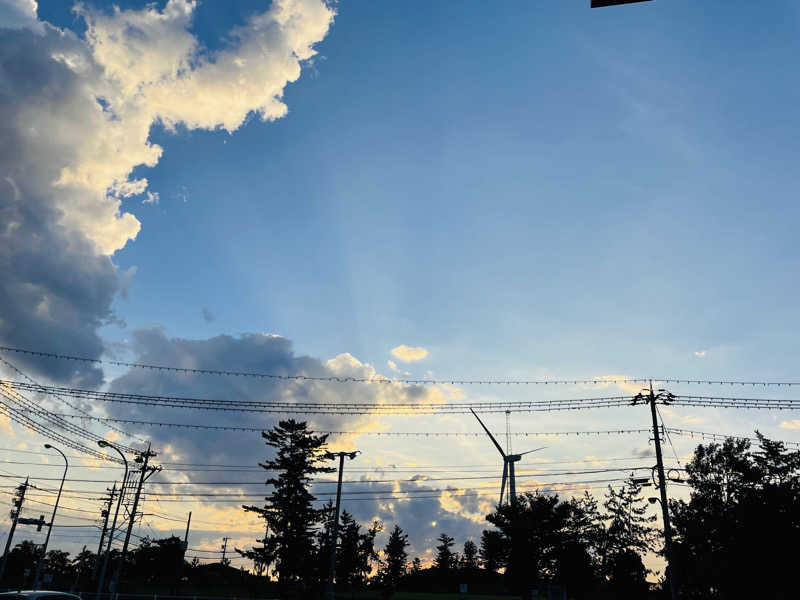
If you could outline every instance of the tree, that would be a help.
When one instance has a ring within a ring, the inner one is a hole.
[[[260,464],[263,469],[275,473],[266,480],[266,484],[273,487],[264,507],[243,506],[245,511],[256,513],[266,521],[268,530],[261,545],[239,553],[264,565],[273,564],[280,584],[285,587],[301,583],[314,566],[309,559],[316,551],[314,541],[315,534],[324,518],[321,510],[313,508],[312,503],[315,499],[309,490],[314,474],[334,472],[333,468],[321,466],[326,447],[327,435],[316,435],[308,429],[307,424],[290,419],[282,421],[270,431],[262,433],[266,444],[275,450],[275,457]]]
[[[796,596],[792,578],[786,575],[794,570],[794,557],[783,549],[795,543],[800,533],[800,452],[787,450],[783,444],[769,440],[756,431],[760,446],[754,451],[747,440],[726,439],[722,444],[699,445],[686,468],[691,492],[689,501],[672,501],[669,506],[673,516],[674,534],[673,558],[681,586],[682,597],[722,599],[745,597],[789,598]]]
[[[184,561],[183,541],[175,535],[167,538],[154,540],[148,537],[141,538],[137,548],[131,552],[127,575],[130,579],[141,582],[155,582],[173,584],[182,576]]]
[[[480,550],[479,552],[483,568],[491,572],[497,572],[498,569],[505,565],[505,561],[507,552],[507,546],[506,541],[501,532],[496,530],[484,530],[481,535]]]
[[[93,570],[97,557],[93,552],[87,549],[85,549],[72,560],[72,568],[76,575],[76,579],[74,581],[77,585],[77,589],[83,589],[84,584],[85,585]]]
[[[434,563],[435,569],[439,572],[440,576],[444,577],[448,575],[455,565],[455,556],[451,549],[454,544],[454,539],[443,532],[437,539],[440,545],[436,546],[437,554]]]
[[[460,567],[466,571],[473,572],[477,570],[479,566],[478,563],[478,549],[475,543],[470,540],[464,542],[463,552],[461,556]]]
[[[69,553],[58,549],[53,549],[48,552],[45,558],[44,567],[44,572],[52,575],[53,581],[62,580],[68,576],[71,570],[71,566],[69,558]]]
[[[647,515],[648,509],[648,503],[642,495],[642,487],[630,478],[617,490],[609,486],[605,498],[604,507],[606,511],[606,519],[608,523],[605,538],[606,556],[628,549],[641,553],[645,553],[653,549],[655,532],[650,525],[657,519],[655,515]]]
[[[374,546],[375,536],[382,530],[382,525],[379,521],[375,521],[366,532],[361,532],[361,527],[345,509],[341,516],[341,522],[339,530],[339,546],[337,551],[336,578],[337,583],[350,587],[362,585],[372,568],[372,562],[378,558]]]
[[[598,529],[597,525],[589,526],[595,517],[596,505],[590,497],[579,500],[561,501],[557,495],[541,494],[537,492],[518,496],[517,503],[497,506],[496,511],[486,517],[499,531],[499,540],[493,532],[484,532],[482,539],[482,553],[493,560],[483,562],[493,568],[501,561],[506,568],[505,578],[509,588],[515,593],[525,595],[540,583],[568,583],[577,597],[585,596],[594,586],[596,579],[593,557],[595,553],[591,540]],[[497,559],[498,555],[503,557],[502,561]]]
[[[617,597],[622,598],[635,598],[647,590],[646,576],[648,572],[642,561],[642,555],[654,549],[656,531],[651,526],[656,519],[656,515],[647,516],[648,508],[647,501],[642,495],[642,488],[631,477],[617,491],[609,485],[604,504],[608,524],[605,534],[602,551],[602,569]]]
[[[422,565],[421,561],[419,557],[415,557],[412,562],[411,565],[411,573],[418,575],[422,570]]]
[[[408,545],[408,537],[398,525],[395,526],[390,535],[384,550],[384,563],[379,575],[379,577],[385,589],[391,593],[396,590],[407,570],[407,554],[406,549]]]

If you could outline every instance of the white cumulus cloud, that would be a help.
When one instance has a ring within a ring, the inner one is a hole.
[[[197,3],[189,0],[168,0],[160,9],[155,2],[133,10],[78,7],[75,12],[87,23],[84,38],[39,20],[34,0],[0,0],[0,179],[0,264],[5,265],[0,283],[0,306],[9,307],[0,324],[0,341],[11,346],[68,350],[96,358],[103,349],[96,330],[114,318],[111,305],[123,282],[110,257],[138,235],[141,225],[136,216],[122,209],[122,199],[139,196],[146,205],[159,202],[159,191],[148,189],[148,179],[131,177],[136,166],[156,166],[164,150],[148,137],[154,124],[235,131],[251,114],[263,120],[276,120],[288,112],[282,98],[285,86],[299,78],[303,63],[315,55],[314,47],[329,31],[336,11],[324,0],[277,0],[226,35],[227,45],[217,52],[208,52],[190,30]]]
[[[391,354],[399,360],[407,363],[421,360],[428,356],[428,350],[423,347],[413,347],[402,344],[392,349]]]

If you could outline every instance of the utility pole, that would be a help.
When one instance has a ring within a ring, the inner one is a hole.
[[[227,564],[226,561],[226,556],[227,544],[230,538],[228,537],[224,537],[223,540],[223,545],[221,546],[222,554],[221,564],[224,566]]]
[[[118,498],[114,516],[108,538],[107,545],[102,567],[98,581],[96,596],[99,597],[103,590],[109,560],[110,556],[111,546],[116,528],[116,524],[121,503],[125,493],[125,489],[129,482],[129,469],[127,460],[123,452],[118,448],[112,444],[104,440],[98,440],[98,446],[102,448],[113,448],[120,456],[124,465],[124,475]]]
[[[158,455],[150,450],[150,444],[148,444],[148,449],[138,454],[134,461],[141,464],[140,476],[134,498],[132,509],[129,516],[128,525],[118,566],[113,579],[113,590],[116,591],[124,564],[132,531],[136,518],[138,505],[143,485],[147,479],[155,473],[161,470],[161,466],[153,467],[148,466],[149,459]]]
[[[108,528],[108,522],[111,508],[116,492],[116,481],[109,492],[107,503],[104,509],[102,510],[101,515],[104,519],[100,540],[93,568],[91,580],[93,581],[96,579],[105,538]]]
[[[183,543],[183,555],[185,559],[186,551],[188,547],[188,537],[190,526],[192,513],[191,510],[188,514],[187,524],[186,526],[185,537]]]
[[[646,401],[650,407],[659,479],[660,499],[664,528],[665,550],[668,578],[672,600],[679,600],[678,578],[676,574],[672,551],[672,535],[669,512],[665,477],[661,445],[661,431],[658,424],[656,401],[658,400],[667,405],[674,396],[662,389],[658,389],[658,394],[654,393],[652,381],[650,379],[648,393],[646,397],[640,392],[634,399],[634,404]]]
[[[330,551],[329,574],[327,586],[327,596],[330,600],[334,600],[335,596],[335,589],[334,582],[335,574],[336,554],[338,538],[338,527],[341,499],[342,481],[344,460],[345,456],[352,460],[356,458],[360,451],[351,452],[325,453],[325,458],[330,459],[339,458],[339,466],[337,492],[333,523],[330,540]]]
[[[25,482],[19,486],[18,485],[16,499],[12,502],[16,509],[11,512],[12,523],[8,535],[2,559],[2,563],[0,563],[0,581],[2,580],[5,571],[7,560],[13,537],[22,508],[24,502],[25,494],[29,485],[28,477]]]

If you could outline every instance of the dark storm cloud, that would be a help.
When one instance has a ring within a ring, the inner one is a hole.
[[[96,329],[113,318],[111,304],[119,286],[117,270],[108,256],[99,255],[83,235],[60,225],[61,212],[54,207],[52,183],[57,179],[70,151],[55,144],[36,144],[29,129],[22,131],[23,112],[51,105],[69,106],[83,94],[77,75],[62,63],[52,59],[51,54],[70,48],[69,39],[50,30],[41,36],[26,30],[0,30],[0,205],[0,341],[3,345],[98,357],[104,348]],[[22,367],[53,379],[88,386],[98,385],[102,378],[100,370],[88,364],[48,361],[16,356],[14,361]],[[33,137],[45,139],[52,133],[42,129]]]

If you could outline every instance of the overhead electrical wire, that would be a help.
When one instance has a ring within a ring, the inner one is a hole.
[[[693,430],[674,428],[669,428],[668,431],[673,434],[692,438],[697,437],[703,439],[709,439],[713,441],[723,441],[728,438],[731,438],[739,440],[746,440],[752,442],[759,442],[758,437],[753,437],[725,434]],[[797,447],[800,448],[800,442],[777,440],[773,440],[781,443],[787,446]]]
[[[189,374],[255,378],[302,382],[369,383],[421,385],[596,385],[626,383],[646,383],[711,385],[781,387],[800,386],[800,381],[786,381],[703,379],[676,377],[598,377],[563,379],[482,379],[460,378],[426,378],[420,379],[379,377],[319,376],[299,374],[264,373],[231,369],[202,369],[132,362],[109,359],[97,359],[72,355],[4,346],[0,346],[0,351],[8,352],[51,359],[117,366],[140,369]]]
[[[472,411],[486,413],[530,412],[603,408],[627,406],[631,404],[631,398],[627,396],[615,396],[517,401],[447,402],[400,402],[390,403],[290,401],[278,400],[272,401],[232,400],[123,393],[50,386],[10,380],[0,380],[0,389],[13,388],[18,395],[20,390],[46,394],[57,394],[76,398],[137,405],[188,409],[252,413],[357,415],[366,414],[403,415],[464,414]],[[800,409],[800,399],[744,398],[712,396],[671,395],[668,404],[675,405],[725,408]],[[177,424],[168,425],[164,422],[163,426],[182,426]],[[50,415],[50,419],[64,418]],[[122,422],[135,420],[118,419]]]
[[[435,477],[420,476],[406,479],[369,479],[341,480],[343,484],[402,483],[422,483],[428,481],[475,480],[494,480],[499,478],[499,474],[494,475],[478,475]],[[623,466],[625,467],[563,471],[517,472],[516,478],[565,476],[644,470],[650,470],[653,466]],[[173,486],[191,485],[196,486],[223,486],[232,487],[250,485],[265,485],[264,481],[156,481],[148,482],[148,485]],[[64,480],[71,483],[109,483],[105,479],[82,479],[68,478]],[[314,486],[323,484],[336,485],[338,480],[326,479],[317,479],[312,482]],[[36,477],[32,481],[61,481],[60,477]],[[11,478],[20,479],[24,475],[4,475],[0,474],[0,478]],[[149,489],[147,493],[154,493]]]
[[[426,379],[400,379],[381,376],[371,378],[344,376],[318,376],[299,374],[287,374],[263,373],[248,371],[212,369],[202,369],[139,363],[107,359],[94,359],[86,357],[1,346],[0,351],[9,352],[52,359],[116,366],[131,368],[188,374],[254,378],[301,382],[367,383],[426,385],[437,384],[460,385],[492,384],[503,385],[515,384],[552,385],[558,384],[573,385],[583,384],[646,383],[651,380],[647,378],[623,378],[607,379],[602,377],[596,378],[553,380],[514,380]]]
[[[22,411],[14,405],[15,398],[7,394],[1,386],[0,389],[0,414],[3,414],[15,422],[43,436],[85,454],[102,459],[105,455],[95,450],[60,433],[28,416],[29,410]],[[109,457],[108,460],[114,460]],[[6,398],[5,402],[2,398]],[[117,461],[121,462],[118,458]]]
[[[528,412],[621,406],[629,405],[632,399],[627,396],[614,396],[583,398],[518,401],[461,402],[406,402],[384,403],[346,402],[270,401],[231,400],[123,393],[50,386],[10,380],[0,380],[0,384],[22,390],[45,394],[56,393],[70,397],[92,400],[140,405],[192,409],[241,412],[292,414],[300,412],[304,414],[404,414],[467,413],[473,410],[477,412],[502,412],[515,411]]]
[[[262,427],[238,426],[229,426],[148,421],[107,417],[92,417],[90,419],[100,422],[115,422],[133,424],[155,427],[182,428],[205,430],[238,431],[260,433],[274,426],[270,424]],[[485,437],[485,432],[448,432],[404,431],[400,432],[388,431],[371,431],[367,430],[355,431],[321,430],[314,430],[314,434],[322,434],[330,436],[349,435],[362,435],[396,437]],[[648,428],[640,428],[637,429],[581,430],[567,431],[533,432],[511,432],[507,434],[516,437],[542,437],[565,436],[625,434],[646,433],[652,431]],[[67,418],[87,418],[80,415],[61,414],[60,416]]]
[[[0,380],[0,413],[4,414],[17,423],[42,435],[67,446],[84,454],[107,461],[121,463],[121,459],[113,457],[99,451],[94,445],[103,438],[90,431],[82,428],[59,416],[27,398],[16,389],[5,385]],[[123,450],[135,453],[136,449],[120,444],[116,444]],[[71,438],[70,434],[94,443],[88,447],[85,442]],[[34,419],[31,414],[38,416],[47,423]],[[61,429],[64,433],[60,433],[55,429]]]
[[[39,383],[0,354],[0,361],[12,370],[33,384],[37,384]],[[57,394],[50,394],[55,398],[72,409],[81,413],[86,417],[92,417],[91,413],[71,403],[63,397]],[[124,430],[113,425],[109,425],[109,428],[117,432],[122,434],[131,439],[136,439],[136,436]],[[139,443],[145,443],[145,440],[138,439]]]
[[[235,493],[225,492],[155,492],[148,490],[141,493],[147,497],[157,498],[162,502],[166,502],[173,498],[193,498],[197,499],[214,498],[265,498],[264,492],[252,493],[239,492]],[[419,487],[406,490],[383,489],[373,490],[353,490],[343,491],[342,497],[358,496],[374,494],[397,494],[436,493],[469,490],[490,491],[495,490],[495,486],[486,486],[467,488],[447,487],[443,488],[431,487]],[[583,484],[602,483],[628,480],[628,478],[618,478],[613,478],[576,481],[546,482],[548,486],[571,486]],[[83,490],[63,489],[64,497],[87,499],[98,501],[103,499]],[[324,498],[335,497],[335,492],[321,492],[315,491],[316,496]],[[539,487],[533,482],[529,482],[519,486],[533,488]],[[426,480],[420,480],[412,483],[425,484]]]

